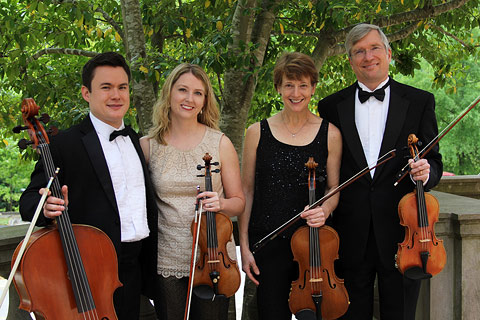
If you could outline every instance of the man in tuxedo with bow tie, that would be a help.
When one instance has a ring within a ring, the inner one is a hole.
[[[61,214],[67,205],[71,222],[75,224],[87,224],[98,228],[105,232],[113,242],[117,253],[119,278],[123,285],[114,292],[114,304],[118,319],[130,320],[139,318],[141,286],[148,276],[156,274],[157,244],[157,208],[154,200],[153,191],[138,136],[131,128],[124,125],[123,118],[130,105],[129,87],[130,70],[122,55],[111,52],[96,55],[83,66],[81,95],[89,103],[90,113],[81,123],[51,138],[50,148],[55,166],[60,168],[59,178],[65,201],[49,195],[37,225],[43,226],[51,223],[55,217]],[[39,160],[32,174],[30,183],[20,200],[20,212],[24,220],[31,220],[47,181],[42,163]]]
[[[408,135],[413,133],[426,145],[437,136],[438,131],[435,113],[435,103],[433,94],[394,81],[388,75],[392,52],[387,38],[377,25],[361,24],[354,27],[347,35],[345,45],[350,64],[358,81],[352,85],[320,101],[317,107],[321,116],[330,121],[340,129],[344,140],[340,178],[342,183],[367,166],[375,166],[378,157],[396,148],[396,157],[368,173],[341,192],[339,205],[332,215],[332,223],[341,238],[337,274],[344,279],[351,303],[346,314],[342,319],[373,319],[374,280],[377,276],[381,319],[414,319],[421,280],[404,277],[395,267],[395,256],[398,244],[404,240],[404,227],[400,225],[397,208],[400,200],[404,195],[414,190],[414,181],[421,180],[427,190],[435,186],[441,178],[443,167],[437,146],[422,159],[410,164],[410,177],[405,178],[395,187],[396,175],[407,163],[409,153],[406,147]]]

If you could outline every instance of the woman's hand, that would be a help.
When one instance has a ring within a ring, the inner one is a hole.
[[[326,219],[325,214],[322,207],[318,207],[308,210],[307,211],[308,207],[307,205],[305,208],[306,212],[305,210],[301,215],[302,218],[306,220],[307,224],[311,227],[320,227],[324,225]]]
[[[212,212],[218,212],[222,211],[222,207],[221,206],[222,204],[217,192],[212,192],[206,191],[197,195],[197,199],[200,199],[201,202],[204,209],[204,210]]]
[[[241,247],[241,251],[242,269],[253,283],[258,286],[259,285],[259,281],[255,278],[254,274],[258,276],[260,272],[256,264],[255,259],[252,253],[248,247],[242,246]]]

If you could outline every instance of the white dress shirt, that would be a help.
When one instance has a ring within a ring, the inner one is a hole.
[[[113,141],[109,141],[110,134],[114,131],[125,128],[123,121],[121,127],[117,129],[103,122],[90,113],[90,117],[100,141],[110,174],[113,186],[121,223],[121,242],[128,242],[138,241],[149,236],[149,230],[147,220],[146,199],[145,184],[143,170],[141,162],[137,152],[129,136],[118,136]]]
[[[367,162],[369,167],[376,165],[379,155],[385,129],[388,112],[390,96],[390,85],[385,90],[385,96],[383,101],[379,101],[375,97],[371,97],[362,104],[358,97],[358,88],[356,89],[355,98],[355,122]],[[368,89],[362,82],[357,82],[363,91],[372,92],[372,90]],[[386,78],[375,90],[384,86],[390,78]],[[375,169],[370,171],[371,177],[374,176]]]

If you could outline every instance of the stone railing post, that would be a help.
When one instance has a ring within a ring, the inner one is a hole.
[[[14,251],[18,244],[24,237],[27,231],[28,225],[16,225],[18,226],[2,227],[0,234],[0,274],[3,278],[8,279],[11,268],[11,259]],[[19,298],[12,282],[9,291],[9,309],[7,319],[10,320],[22,320],[27,319],[31,320],[29,313],[23,310],[19,309]]]
[[[436,226],[436,236],[444,240],[444,245],[447,252],[447,264],[441,272],[429,281],[428,291],[429,295],[429,319],[442,320],[460,319],[464,320],[477,319],[480,312],[480,306],[478,302],[480,295],[480,251],[480,200],[434,191],[431,193],[440,201],[440,219]]]

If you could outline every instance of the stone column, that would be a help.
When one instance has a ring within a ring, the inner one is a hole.
[[[456,285],[462,289],[456,290],[457,296],[456,301],[456,310],[461,309],[456,314],[456,319],[471,320],[478,319],[480,312],[480,303],[479,305],[480,294],[480,210],[475,214],[470,214],[458,215],[458,234],[461,239],[456,258],[460,268],[456,273]]]
[[[439,219],[435,226],[435,233],[438,239],[442,240],[447,256],[446,264],[441,272],[428,280],[424,280],[422,284],[422,296],[428,298],[423,301],[423,307],[429,311],[428,313],[423,313],[424,317],[418,318],[418,307],[417,310],[417,319],[454,319],[454,299],[455,277],[455,242],[456,242],[452,220],[453,214],[444,212],[441,204]],[[422,303],[419,300],[419,307]]]
[[[436,227],[436,235],[443,239],[447,254],[447,263],[441,273],[430,280],[430,319],[460,319],[464,320],[477,319],[480,312],[480,306],[478,302],[480,298],[480,253],[480,201],[476,199],[439,192],[432,192],[438,199],[440,203],[440,220]],[[451,222],[447,223],[448,217]]]

